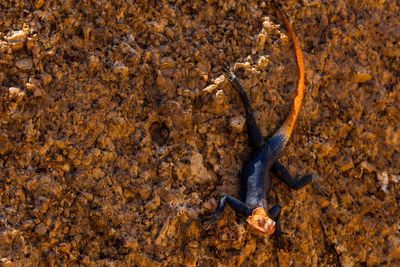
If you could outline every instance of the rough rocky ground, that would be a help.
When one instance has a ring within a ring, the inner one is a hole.
[[[274,8],[259,1],[83,1],[12,0],[0,2],[0,257],[3,266],[46,266],[50,265],[119,266],[222,266],[226,265],[261,266],[400,266],[400,19],[400,2],[395,0],[351,0],[347,1],[299,0],[282,1],[302,44],[307,66],[306,94],[303,109],[292,139],[281,158],[294,174],[317,173],[319,183],[294,192],[275,180],[269,203],[283,205],[282,221],[286,247],[279,251],[271,241],[250,233],[243,220],[228,209],[215,228],[207,231],[203,227],[204,217],[214,209],[218,198],[225,192],[237,196],[239,171],[249,152],[242,108],[236,93],[222,76],[221,66],[224,61],[236,69],[251,98],[258,122],[265,136],[271,135],[287,115],[296,78],[291,46]]]

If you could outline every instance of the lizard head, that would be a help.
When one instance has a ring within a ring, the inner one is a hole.
[[[263,235],[269,236],[273,234],[275,230],[275,223],[267,214],[264,208],[258,207],[260,208],[257,208],[252,211],[252,215],[247,218],[247,221],[252,227],[254,229],[260,233],[265,234]]]

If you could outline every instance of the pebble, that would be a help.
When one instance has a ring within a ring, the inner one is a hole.
[[[39,235],[44,235],[47,231],[47,226],[43,223],[38,224],[35,228],[35,233]]]
[[[355,83],[364,83],[370,81],[372,79],[372,75],[366,72],[359,72],[354,75],[353,79]]]
[[[20,94],[21,90],[19,88],[15,87],[10,87],[9,90],[9,95],[12,97],[18,96]]]
[[[25,96],[25,92],[21,91],[21,89],[17,87],[10,87],[9,90],[9,94],[10,98],[16,100],[16,102],[17,102],[21,101],[24,97]]]
[[[353,168],[354,168],[354,163],[351,161],[347,163],[342,165],[341,167],[340,165],[340,168],[341,172],[345,172]]]
[[[137,249],[139,245],[137,239],[132,237],[128,237],[125,241],[124,243],[124,247],[127,248],[135,250]]]
[[[218,86],[214,84],[212,84],[203,89],[203,91],[207,93],[211,93],[217,90]]]
[[[44,5],[45,1],[43,0],[36,0],[34,5],[35,9],[39,9]]]
[[[233,131],[236,132],[241,132],[243,131],[246,120],[243,116],[238,116],[230,119],[230,125]]]
[[[113,67],[114,73],[117,74],[121,74],[121,75],[124,80],[128,77],[129,73],[129,68],[122,63],[120,62],[116,62]]]
[[[12,32],[12,34],[10,36],[6,37],[5,38],[11,48],[14,52],[22,49],[23,48],[27,37],[27,33],[24,31],[20,30],[18,31]]]
[[[159,196],[158,195],[156,196],[150,201],[146,203],[145,208],[148,211],[152,211],[156,209],[160,206],[161,200]]]
[[[139,195],[142,200],[145,200],[150,196],[151,192],[151,187],[148,185],[142,185],[138,190]]]
[[[43,72],[40,76],[42,81],[45,86],[47,86],[52,80],[52,76],[49,74],[45,72],[44,74]]]
[[[31,51],[34,47],[36,43],[36,39],[31,37],[28,37],[26,42],[26,46],[27,50]]]
[[[15,63],[16,67],[20,69],[27,70],[31,69],[33,65],[33,61],[32,58],[25,57],[25,58],[18,59]]]
[[[264,69],[263,68],[267,67],[270,62],[269,58],[267,57],[269,56],[262,56],[258,59],[257,63],[257,67],[260,69]]]

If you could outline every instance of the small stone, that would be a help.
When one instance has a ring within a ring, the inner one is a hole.
[[[320,201],[320,204],[321,208],[326,208],[332,203],[328,200],[326,199],[322,199],[324,200]]]
[[[26,87],[28,91],[33,91],[37,88],[35,84],[30,83],[26,83],[25,86]]]
[[[42,89],[38,88],[35,88],[34,92],[33,93],[35,97],[41,97],[45,95],[45,93]]]
[[[45,1],[43,0],[36,0],[35,4],[34,5],[35,9],[39,9],[44,5]]]
[[[70,251],[71,247],[72,246],[68,243],[61,243],[59,246],[59,251],[66,253],[68,253]]]
[[[37,84],[30,82],[29,82],[25,84],[26,89],[31,92],[33,92],[33,95],[36,97],[40,97],[46,94],[44,92]]]
[[[12,51],[16,51],[21,50],[24,46],[27,37],[27,33],[24,31],[21,30],[19,31],[12,32],[11,36],[5,37],[6,40],[9,44],[12,50]]]
[[[101,64],[100,63],[100,59],[96,56],[93,55],[89,57],[89,61],[88,64],[89,68],[91,71],[95,71],[99,69]]]
[[[142,200],[145,200],[150,196],[151,192],[151,187],[148,185],[145,185],[141,186],[138,190],[139,195]]]
[[[136,250],[138,247],[138,243],[137,239],[136,239],[132,237],[128,237],[124,242],[124,247],[127,248],[134,250]]]
[[[106,22],[105,22],[104,18],[103,18],[99,16],[99,18],[98,16],[95,20],[96,25],[100,26],[101,27],[105,26]]]
[[[63,170],[65,172],[69,172],[70,170],[70,164],[69,163],[65,163],[61,166],[61,170]]]
[[[375,171],[375,167],[373,165],[366,161],[364,161],[360,164],[361,168],[362,168],[366,170],[370,173]]]
[[[165,27],[168,21],[166,19],[162,19],[159,21],[154,21],[148,22],[148,25],[152,27],[152,30],[156,31],[154,32],[163,33],[165,31]]]
[[[343,124],[339,130],[338,132],[338,136],[341,138],[343,138],[347,137],[348,133],[351,131],[352,127],[348,124]]]
[[[136,164],[132,164],[129,168],[129,170],[128,170],[130,175],[133,177],[137,177],[138,173],[138,166],[136,162],[134,163]]]
[[[267,39],[267,35],[264,33],[260,33],[257,38],[256,50],[258,51],[262,51],[264,48],[265,43]]]
[[[389,177],[387,172],[385,171],[381,173],[379,173],[377,174],[377,178],[380,186],[383,192],[387,194],[388,193],[389,193],[388,187],[389,181]]]
[[[113,69],[115,74],[121,74],[121,76],[124,80],[128,77],[129,73],[129,68],[122,63],[120,62],[116,62],[114,65]]]
[[[234,68],[234,70],[245,69],[250,69],[251,67],[251,66],[250,62],[246,62],[242,63],[235,63],[233,70]]]
[[[15,97],[19,95],[21,91],[19,88],[15,87],[10,87],[9,89],[9,93],[10,97]]]
[[[339,206],[338,198],[337,198],[336,194],[332,194],[332,197],[330,203],[334,209],[337,209]]]
[[[17,60],[15,63],[16,67],[20,69],[27,70],[31,69],[33,66],[33,62],[31,58],[25,57],[27,58],[22,58]]]
[[[145,209],[148,211],[152,211],[156,209],[160,206],[161,201],[159,196],[157,194],[154,198],[145,205]]]
[[[45,72],[40,75],[42,81],[45,86],[47,86],[52,80],[52,76],[49,74]]]
[[[241,132],[243,131],[246,120],[243,116],[236,116],[238,117],[231,118],[230,121],[230,125],[233,131],[236,132]]]
[[[352,161],[348,162],[348,163],[341,166],[340,168],[341,172],[344,172],[349,170],[353,168],[354,168],[354,163]]]
[[[359,72],[354,75],[353,79],[355,83],[364,83],[370,81],[372,79],[372,75],[366,72]]]
[[[225,101],[227,97],[226,96],[223,90],[218,90],[215,95],[216,106],[217,105],[222,105]]]
[[[44,235],[47,231],[47,226],[43,223],[38,224],[35,228],[35,233],[39,235]]]
[[[35,209],[36,208],[38,209],[40,213],[45,214],[47,211],[49,207],[51,201],[49,201],[51,200],[42,196],[41,197],[40,195],[36,201]]]
[[[225,75],[221,75],[214,80],[214,85],[218,86],[220,84],[224,82],[226,78]]]
[[[276,27],[271,21],[269,17],[268,16],[264,22],[263,20],[262,26],[263,24],[263,28],[267,31],[265,32],[271,32],[276,29]]]
[[[160,68],[161,69],[166,69],[173,68],[175,65],[175,61],[170,57],[164,57],[161,59]]]
[[[258,61],[257,64],[257,65],[259,69],[263,69],[263,68],[267,67],[270,62],[268,57],[266,56],[261,56]]]
[[[217,88],[217,85],[213,84],[210,85],[203,89],[204,92],[210,93],[214,92]]]
[[[22,222],[22,224],[23,228],[28,229],[33,228],[35,225],[34,220],[26,220]]]
[[[280,37],[281,41],[283,45],[288,45],[289,41],[289,39],[287,35],[283,34],[281,34]]]
[[[34,47],[36,43],[36,39],[31,37],[28,37],[26,42],[26,46],[27,50],[31,51]]]
[[[26,95],[25,92],[21,91],[21,89],[16,87],[10,87],[9,90],[9,97],[17,102],[17,103],[21,101],[25,96]]]
[[[91,262],[90,257],[86,256],[84,256],[81,261],[81,263],[85,265],[85,266],[89,266]]]

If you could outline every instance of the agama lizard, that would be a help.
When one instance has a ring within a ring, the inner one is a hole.
[[[211,217],[209,223],[213,224],[219,219],[227,202],[231,208],[247,217],[247,223],[260,233],[266,236],[274,235],[278,240],[281,234],[279,221],[279,217],[281,209],[280,205],[275,205],[268,211],[266,198],[269,193],[271,186],[271,171],[284,183],[293,189],[298,189],[310,183],[313,179],[313,175],[306,175],[298,180],[292,177],[288,171],[277,159],[286,145],[291,135],[299,113],[304,93],[305,71],[302,51],[298,40],[285,14],[278,3],[274,0],[272,0],[278,11],[288,33],[291,41],[294,47],[298,76],[294,100],[290,113],[277,132],[265,142],[254,119],[250,102],[240,81],[233,72],[229,70],[227,66],[223,67],[224,73],[239,94],[245,111],[249,142],[253,152],[251,157],[245,164],[241,172],[240,200],[228,195],[223,196],[219,202],[215,212]]]

